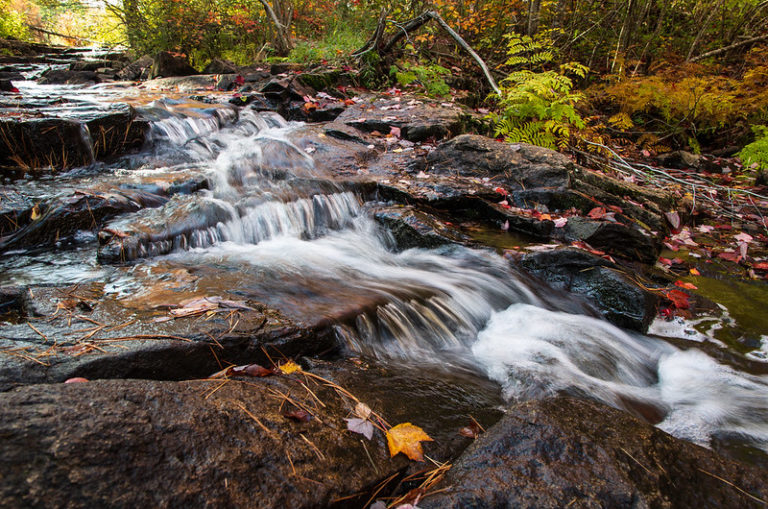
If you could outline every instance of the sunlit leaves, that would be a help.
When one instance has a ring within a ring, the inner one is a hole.
[[[432,441],[432,438],[428,435],[419,427],[407,422],[398,425],[388,430],[386,435],[390,453],[393,458],[399,453],[403,453],[410,459],[414,461],[424,461],[423,450],[421,443],[423,441]]]

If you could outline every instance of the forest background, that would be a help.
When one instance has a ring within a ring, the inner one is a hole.
[[[126,46],[137,56],[165,51],[186,55],[200,71],[214,59],[225,59],[242,66],[262,62],[296,62],[354,69],[361,87],[381,89],[394,86],[462,101],[489,112],[497,135],[512,141],[526,141],[555,148],[591,151],[598,146],[613,146],[648,157],[679,149],[725,156],[740,155],[745,166],[759,172],[768,166],[768,1],[752,0],[551,0],[397,1],[375,0],[127,0],[101,3],[95,0],[0,0],[0,37],[84,45]],[[431,10],[439,14],[485,61],[500,84],[500,94],[494,94],[476,64],[436,22],[405,33],[405,22]],[[403,32],[402,43],[383,51],[358,52],[380,24],[390,33]]]

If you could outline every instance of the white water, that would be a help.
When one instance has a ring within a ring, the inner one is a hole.
[[[173,261],[233,268],[251,276],[249,294],[308,320],[323,317],[336,320],[338,333],[352,351],[401,362],[470,366],[500,383],[508,400],[534,398],[564,392],[582,394],[622,408],[632,401],[654,406],[666,416],[659,426],[671,434],[706,445],[715,436],[734,435],[768,452],[768,377],[751,376],[719,363],[697,349],[682,350],[662,340],[628,333],[598,319],[553,310],[510,270],[507,261],[490,252],[451,246],[435,250],[413,249],[397,253],[391,238],[370,218],[359,197],[342,190],[312,191],[306,181],[323,177],[307,154],[289,140],[296,127],[273,115],[262,116],[249,111],[236,116],[222,108],[199,111],[159,104],[155,112],[159,119],[153,125],[155,151],[169,164],[205,169],[213,187],[205,199],[230,203],[230,219],[213,222],[191,234],[192,241],[174,242]]]

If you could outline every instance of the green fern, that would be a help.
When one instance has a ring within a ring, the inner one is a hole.
[[[573,83],[568,74],[584,78],[588,72],[588,68],[575,62],[563,64],[559,67],[559,71],[544,70],[544,66],[551,63],[554,58],[553,52],[544,41],[525,36],[509,36],[507,65],[523,67],[514,71],[502,81],[499,101],[500,113],[491,115],[496,136],[502,136],[510,142],[523,142],[553,149],[566,149],[573,129],[582,129],[586,125],[574,106],[584,97],[581,93],[573,91]]]
[[[768,126],[763,126],[757,125],[752,127],[755,137],[755,141],[747,145],[739,152],[739,156],[745,166],[749,166],[756,165],[757,169],[768,170]]]

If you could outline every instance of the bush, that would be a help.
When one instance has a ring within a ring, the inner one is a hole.
[[[436,64],[427,64],[423,65],[418,63],[404,62],[397,66],[390,67],[390,74],[394,76],[399,85],[405,87],[414,84],[422,85],[426,94],[431,97],[441,97],[449,95],[450,91],[450,87],[444,82],[443,77],[450,74],[449,70]]]
[[[739,152],[739,156],[745,166],[750,166],[754,165],[761,170],[768,170],[768,126],[758,125],[751,127],[755,136],[755,141],[747,145]]]
[[[0,37],[7,38],[13,38],[21,40],[30,40],[30,35],[25,22],[24,16],[20,13],[11,9],[10,3],[4,0],[0,0]]]

